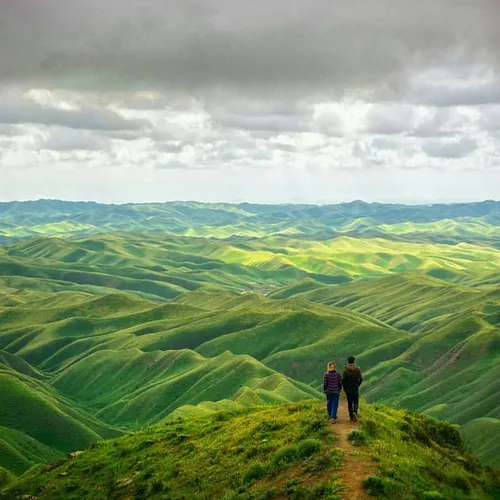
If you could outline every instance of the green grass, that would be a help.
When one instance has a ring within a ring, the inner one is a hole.
[[[450,283],[427,276],[412,273],[333,286],[310,281],[305,288],[299,283],[292,294],[287,287],[282,299],[251,293],[239,294],[219,289],[201,289],[183,293],[174,301],[159,303],[123,294],[96,296],[86,292],[58,292],[5,289],[5,297],[16,297],[0,310],[0,345],[5,363],[27,376],[45,381],[64,398],[69,398],[106,425],[135,428],[181,414],[200,415],[217,409],[222,400],[234,408],[317,397],[326,360],[333,359],[341,367],[347,356],[355,353],[365,374],[363,392],[370,401],[380,401],[420,411],[462,425],[479,418],[500,419],[499,408],[494,395],[498,392],[499,369],[496,294],[487,288]],[[483,454],[486,460],[496,460],[497,447],[492,455]]]
[[[466,446],[473,451],[476,456],[487,462],[500,466],[500,419],[488,418],[478,418],[467,423],[459,428]]]
[[[447,499],[496,499],[500,486],[499,470],[487,469],[464,451],[457,431],[449,425],[411,414],[378,406],[362,405],[363,422],[358,433],[367,437],[351,450],[341,449],[324,412],[324,406],[313,401],[262,408],[219,412],[199,417],[175,420],[111,441],[102,441],[75,457],[63,459],[45,467],[41,466],[29,471],[1,491],[8,499],[20,495],[33,495],[40,499],[119,498],[228,499],[340,499],[343,487],[339,474],[344,464],[344,454],[356,450],[357,460],[367,463],[374,472],[372,476],[355,478],[364,481],[365,488],[379,498],[406,499],[438,498],[431,493],[438,490]]]
[[[107,435],[116,427],[132,429],[185,416],[206,416],[222,409],[238,411],[255,405],[286,403],[319,396],[325,363],[333,359],[341,368],[347,356],[354,353],[366,377],[362,390],[367,399],[424,412],[460,425],[469,445],[486,461],[496,462],[500,453],[495,431],[500,418],[498,397],[500,375],[499,202],[450,206],[410,207],[357,202],[335,206],[278,206],[182,203],[111,206],[43,200],[38,202],[0,204],[0,259],[0,375],[8,408],[40,409],[44,422],[58,422],[51,437],[27,413],[16,422],[11,411],[1,414],[4,431],[0,444],[18,473],[54,453],[64,453]]]
[[[341,452],[335,448],[335,436],[330,432],[321,407],[316,403],[301,403],[290,406],[277,406],[270,409],[244,410],[233,412],[220,412],[204,417],[169,422],[118,440],[101,442],[78,457],[58,463],[57,467],[34,470],[27,473],[5,491],[5,495],[33,494],[40,498],[121,498],[131,495],[144,498],[232,498],[265,498],[265,492],[283,480],[298,479],[294,487],[308,498],[320,491],[317,483],[335,499],[340,487],[334,475],[339,466]],[[292,483],[287,483],[276,489],[276,494],[292,487]],[[47,479],[51,484],[49,489],[39,488]],[[305,478],[312,486],[300,485]]]
[[[375,474],[364,481],[365,489],[374,496],[387,499],[434,498],[458,499],[481,498],[498,498],[500,494],[500,478],[498,469],[484,467],[477,458],[464,451],[464,445],[456,428],[444,422],[427,418],[421,414],[411,413],[382,406],[383,405],[363,405],[361,427],[364,437],[361,447],[378,466]],[[436,490],[442,497],[435,495]],[[475,489],[480,485],[480,490]]]

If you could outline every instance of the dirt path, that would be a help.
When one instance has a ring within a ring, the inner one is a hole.
[[[345,489],[342,494],[342,498],[353,500],[364,500],[370,498],[363,489],[362,484],[363,480],[374,472],[375,467],[367,458],[356,455],[356,448],[349,443],[347,436],[352,430],[358,427],[358,424],[350,421],[348,415],[347,405],[345,400],[341,399],[339,407],[339,418],[336,424],[331,425],[331,431],[338,435],[339,440],[336,446],[342,449],[344,453],[344,465],[339,473],[340,479]]]

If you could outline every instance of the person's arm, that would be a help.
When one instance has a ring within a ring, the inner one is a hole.
[[[338,376],[339,380],[339,394],[342,390],[343,384],[343,379],[341,375],[339,374],[338,373],[339,377]]]
[[[325,372],[324,379],[324,391],[326,390],[327,386],[327,375]]]
[[[362,373],[360,369],[358,369],[358,387],[362,384],[363,380]]]
[[[342,373],[342,381],[343,385],[345,385],[346,379],[346,370],[344,369]]]

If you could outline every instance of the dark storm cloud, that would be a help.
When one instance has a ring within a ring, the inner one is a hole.
[[[463,138],[459,140],[432,139],[424,142],[422,149],[427,156],[437,158],[446,158],[453,159],[462,158],[468,155],[477,149],[478,146],[475,140],[467,138]]]
[[[45,106],[31,99],[0,94],[0,124],[8,124],[8,125],[29,123],[43,125],[56,125],[69,128],[105,131],[139,130],[149,123],[138,119],[129,120],[124,118],[117,113],[109,109],[93,106],[84,106],[79,109],[62,109]]]
[[[334,97],[349,89],[370,89],[399,83],[407,71],[437,64],[455,64],[457,60],[497,64],[500,35],[497,25],[500,14],[500,3],[496,0],[423,0],[416,2],[409,0],[317,0],[313,2],[286,0],[244,2],[232,0],[172,0],[164,2],[153,0],[44,0],[2,0],[0,16],[0,80],[5,83],[101,90],[171,88],[180,91],[194,91],[218,88],[232,89],[236,94],[264,88],[267,96],[296,91],[311,93],[322,92]]]
[[[466,77],[464,74],[464,79],[467,83],[459,86],[446,82],[437,83],[429,82],[417,86],[412,92],[411,101],[417,104],[421,104],[429,106],[445,107],[460,106],[477,106],[491,104],[500,103],[500,80],[496,79],[485,82],[476,82],[466,81]]]
[[[214,124],[223,128],[243,130],[253,132],[269,132],[273,133],[284,132],[306,132],[311,129],[312,113],[312,109],[304,103],[299,101],[274,101],[251,100],[246,102],[238,102],[238,101],[226,103],[222,109],[218,106],[210,109],[213,118]]]

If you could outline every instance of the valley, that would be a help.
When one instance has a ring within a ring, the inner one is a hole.
[[[0,467],[18,476],[36,464],[52,462],[101,439],[116,438],[152,426],[195,417],[208,418],[215,412],[244,412],[250,409],[322,399],[322,374],[330,358],[342,367],[347,356],[354,353],[366,379],[361,392],[366,401],[419,412],[457,425],[466,443],[481,459],[493,465],[500,462],[500,203],[410,207],[357,202],[327,207],[181,203],[121,206],[46,201],[0,204]]]

